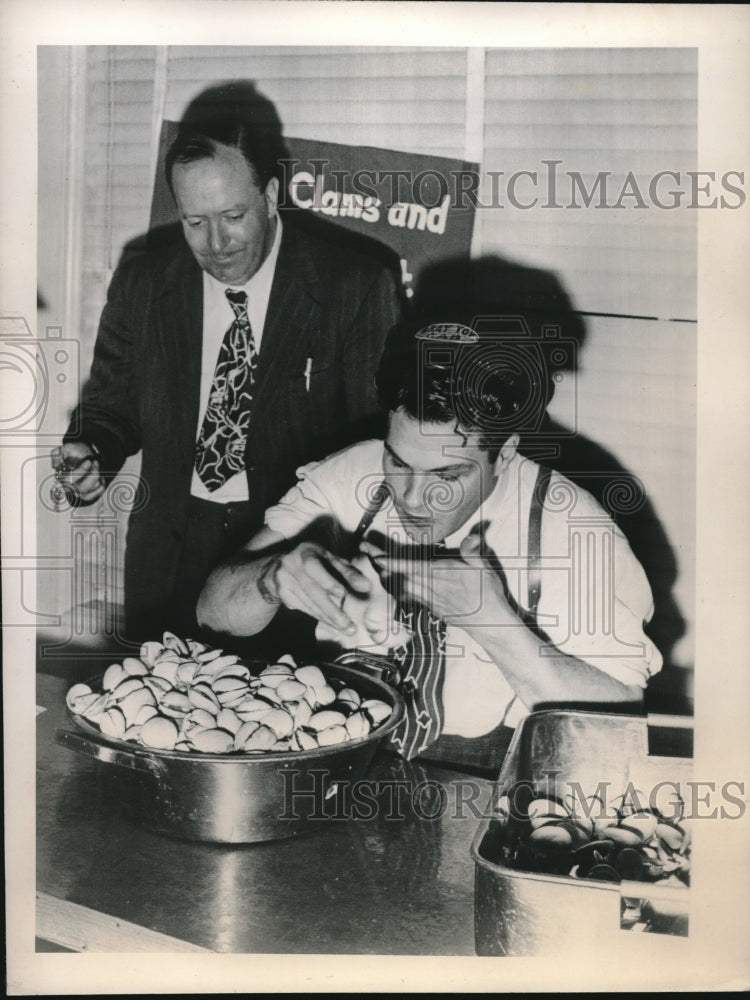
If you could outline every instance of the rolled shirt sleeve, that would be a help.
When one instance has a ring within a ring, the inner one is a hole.
[[[647,578],[622,532],[589,494],[579,494],[574,511],[545,511],[543,530],[542,590],[538,613],[538,624],[558,651],[588,663],[624,684],[645,687],[649,678],[661,669],[662,657],[655,645],[645,634],[644,625],[653,615],[653,598]]]

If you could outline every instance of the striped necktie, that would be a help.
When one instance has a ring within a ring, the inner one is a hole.
[[[401,679],[400,692],[405,702],[405,715],[390,737],[390,744],[400,755],[409,760],[426,750],[441,734],[444,720],[442,695],[445,671],[446,624],[425,608],[407,601],[401,601],[396,594],[399,621],[411,630],[411,638],[403,645],[394,649],[392,655],[399,668]],[[430,572],[432,562],[425,560],[419,563],[424,572]],[[444,549],[443,543],[438,543],[433,550]]]
[[[234,475],[245,469],[245,453],[253,393],[253,386],[258,357],[247,312],[247,294],[226,289],[226,296],[236,316],[225,335],[220,349],[204,418],[196,447],[196,470],[209,491],[215,491]]]

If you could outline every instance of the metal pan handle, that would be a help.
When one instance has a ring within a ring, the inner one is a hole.
[[[96,742],[76,732],[65,729],[58,729],[54,735],[54,740],[58,744],[107,764],[112,764],[132,770],[144,772],[158,779],[162,776],[162,767],[157,760],[136,754],[130,754],[107,745]]]
[[[401,679],[397,665],[388,657],[384,655],[359,651],[351,651],[340,655],[335,659],[334,664],[350,667],[364,674],[373,676],[387,684],[397,687],[400,683]]]

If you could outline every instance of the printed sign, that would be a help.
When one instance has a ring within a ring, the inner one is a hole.
[[[445,258],[468,257],[471,247],[476,199],[471,197],[471,184],[478,175],[479,165],[461,160],[368,147],[354,146],[296,138],[286,138],[289,158],[283,162],[283,178],[280,205],[308,211],[361,235],[376,239],[396,252],[401,260],[402,278],[407,292],[423,266]],[[162,129],[151,217],[151,230],[177,221],[174,203],[164,175],[163,165],[166,151],[176,135],[177,123],[165,120]]]

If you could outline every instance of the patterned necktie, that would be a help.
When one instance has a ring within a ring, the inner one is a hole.
[[[399,666],[401,677],[400,691],[405,703],[405,715],[391,735],[390,743],[399,754],[408,760],[425,751],[441,734],[443,726],[443,704],[442,695],[445,671],[445,653],[446,631],[445,623],[423,607],[397,599],[400,622],[408,626],[412,634],[407,643],[393,650],[393,658]],[[422,563],[424,572],[430,572],[430,561]],[[435,549],[446,547],[441,543]]]
[[[196,447],[196,469],[207,489],[212,492],[245,467],[245,451],[253,392],[253,384],[258,357],[247,312],[247,294],[226,289],[226,295],[236,317],[225,335],[219,353],[203,422]]]

